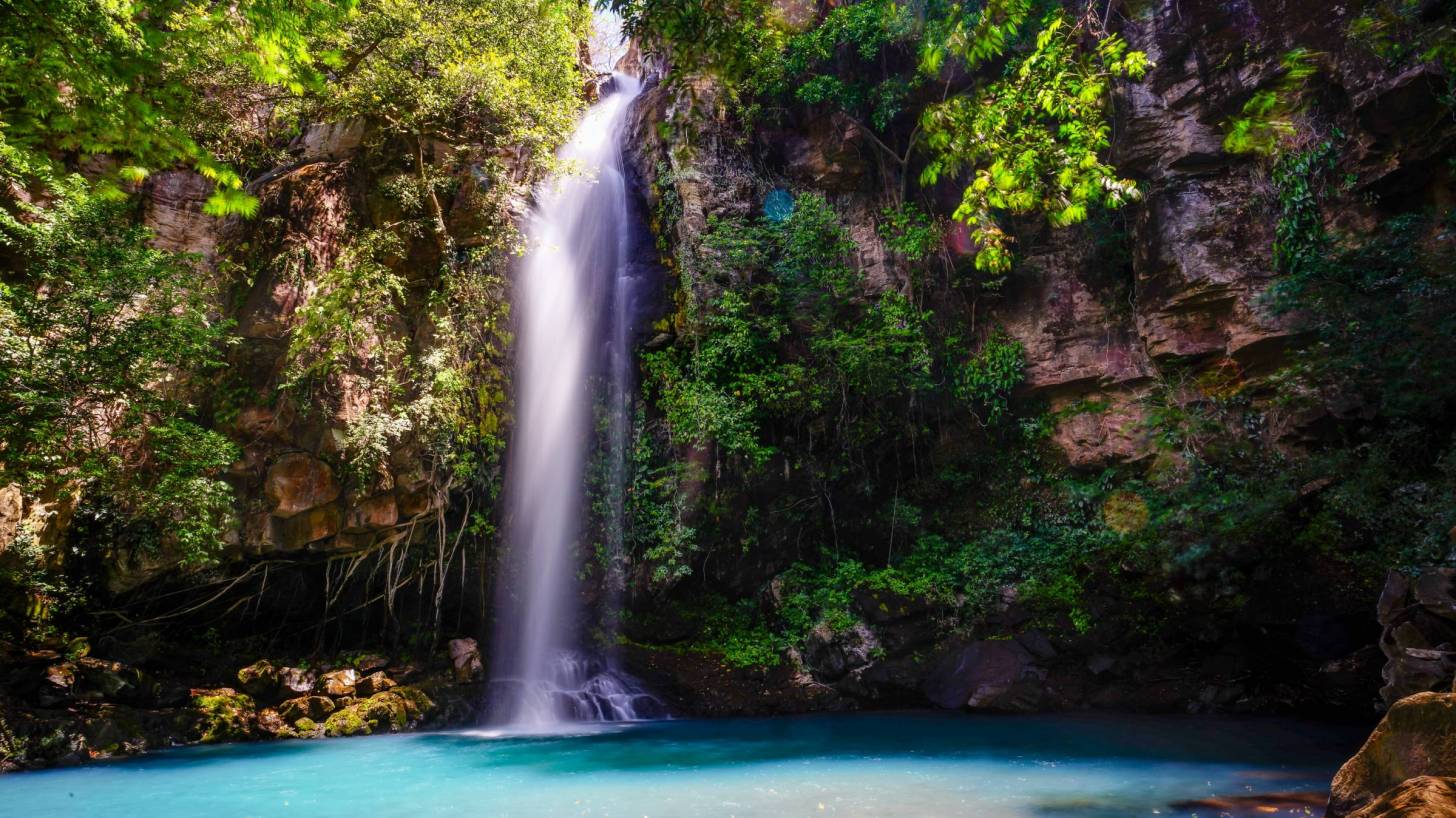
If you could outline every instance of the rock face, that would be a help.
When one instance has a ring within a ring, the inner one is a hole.
[[[1393,705],[1356,755],[1339,770],[1332,784],[1327,817],[1345,818],[1369,806],[1378,798],[1411,779],[1423,776],[1456,777],[1456,693],[1419,693],[1400,700]]]
[[[264,494],[274,507],[269,512],[275,517],[286,520],[301,512],[331,503],[339,497],[342,489],[328,465],[305,453],[290,453],[281,457],[269,468],[264,485]]]
[[[1390,573],[1378,604],[1377,615],[1383,630],[1379,645],[1387,660],[1382,673],[1385,684],[1379,693],[1388,706],[1413,693],[1435,690],[1449,690],[1456,675],[1456,569],[1434,567],[1412,579],[1395,570]]]

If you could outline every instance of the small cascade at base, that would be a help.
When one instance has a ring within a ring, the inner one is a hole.
[[[492,682],[492,696],[518,702],[517,718],[504,725],[518,732],[553,729],[562,723],[599,722],[617,722],[664,718],[669,714],[660,701],[649,693],[631,676],[613,668],[606,661],[580,652],[561,650],[552,655],[549,676],[543,680],[497,679]]]

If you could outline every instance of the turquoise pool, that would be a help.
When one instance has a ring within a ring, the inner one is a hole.
[[[871,818],[1111,818],[1181,814],[1170,803],[1203,797],[1322,790],[1341,761],[1357,747],[1363,731],[1286,721],[1118,716],[973,716],[936,712],[641,723],[554,737],[504,737],[469,731],[186,748],[84,767],[0,776],[0,814],[7,816],[205,816],[211,818],[254,816],[498,817],[613,816],[636,818],[840,816]]]

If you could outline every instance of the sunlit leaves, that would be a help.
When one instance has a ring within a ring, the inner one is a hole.
[[[321,59],[311,50],[308,36],[346,18],[354,0],[253,0],[220,6],[184,1],[18,0],[0,32],[0,115],[10,152],[0,155],[0,175],[34,178],[36,168],[63,154],[108,155],[121,160],[123,181],[135,183],[143,173],[182,164],[202,169],[218,182],[220,194],[209,207],[214,212],[243,213],[249,210],[245,197],[236,192],[242,183],[197,143],[192,130],[200,96],[186,79],[208,65],[241,66],[258,82],[300,93],[319,84]]]
[[[1250,153],[1271,154],[1295,134],[1293,118],[1301,105],[1307,84],[1317,71],[1314,59],[1317,55],[1307,49],[1298,48],[1285,53],[1281,59],[1283,73],[1273,86],[1258,91],[1244,104],[1239,116],[1231,119],[1226,127],[1224,149],[1231,153]]]
[[[1062,227],[1084,221],[1093,206],[1116,208],[1140,197],[1135,182],[1122,178],[1103,157],[1109,147],[1111,132],[1105,110],[1114,78],[1139,79],[1149,66],[1144,55],[1130,50],[1116,34],[1102,37],[1090,51],[1082,45],[1088,33],[1062,13],[1056,11],[1043,20],[1032,50],[1012,56],[1004,76],[973,91],[926,108],[921,121],[930,155],[920,177],[923,186],[970,170],[971,180],[953,217],[971,227],[978,246],[975,267],[988,275],[986,283],[994,287],[1011,266],[1010,238],[998,222],[998,214],[1044,213],[1052,225]],[[990,7],[950,39],[949,51],[975,64],[1006,47],[1005,24],[1019,19],[1020,4],[1010,3],[1003,13],[1004,22],[992,21]]]

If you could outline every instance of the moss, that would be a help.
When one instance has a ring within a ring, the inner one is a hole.
[[[369,735],[372,731],[370,723],[365,719],[358,706],[351,706],[337,711],[329,716],[324,725],[324,732],[326,736],[334,737],[360,735]]]
[[[429,696],[417,688],[406,686],[402,686],[390,691],[402,700],[406,709],[407,715],[410,720],[417,720],[429,714],[436,706]]]
[[[307,739],[318,738],[324,736],[324,727],[309,717],[304,717],[297,720],[290,728],[286,728],[286,735],[292,738]]]
[[[193,706],[198,715],[195,731],[200,742],[208,743],[251,739],[254,734],[253,727],[256,709],[252,698],[229,688],[198,692],[193,697]]]
[[[397,694],[388,691],[377,694],[356,706],[362,710],[364,716],[376,730],[388,728],[395,730],[403,729],[408,721],[408,714],[405,700]]]

